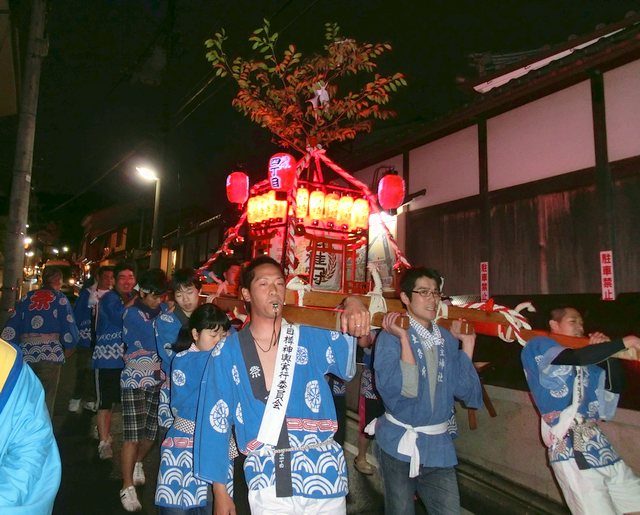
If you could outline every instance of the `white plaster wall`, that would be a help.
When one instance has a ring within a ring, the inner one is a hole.
[[[492,118],[487,121],[489,185],[491,191],[595,166],[595,158],[590,83],[586,81],[578,84]]]
[[[605,102],[607,133],[608,155],[610,161],[614,161],[640,155],[640,60],[638,60],[607,72],[603,74],[605,97]]]
[[[410,193],[426,188],[426,195],[411,202],[410,209],[414,210],[479,194],[479,163],[477,126],[472,126],[417,148],[410,151]]]
[[[547,463],[547,453],[539,435],[539,418],[527,392],[513,390],[487,385],[486,389],[497,411],[497,417],[491,418],[484,408],[477,412],[478,428],[473,431],[469,429],[466,410],[457,404],[457,419],[459,430],[459,438],[455,440],[458,456],[549,497],[557,501],[561,501],[561,494],[553,479],[552,473]],[[637,450],[637,443],[640,439],[640,412],[628,410],[619,409],[613,421],[599,423],[625,461],[636,473],[640,473],[640,454]]]

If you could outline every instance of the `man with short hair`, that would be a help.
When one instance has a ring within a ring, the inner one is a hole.
[[[104,294],[98,305],[96,320],[96,343],[92,357],[92,365],[95,370],[96,378],[97,408],[97,421],[99,440],[98,452],[100,459],[111,459],[113,454],[111,443],[112,439],[110,432],[113,403],[120,402],[120,373],[124,366],[123,357],[122,321],[125,309],[133,304],[136,297],[134,290],[136,281],[134,264],[126,263],[121,263],[114,268],[115,285],[113,289]]]
[[[130,307],[126,308],[123,317],[124,366],[120,380],[123,422],[123,443],[121,455],[122,488],[120,492],[121,503],[126,511],[140,511],[142,507],[138,499],[135,486],[144,485],[146,481],[142,461],[150,450],[157,436],[158,424],[158,404],[161,381],[161,362],[157,351],[156,328],[155,323],[159,315],[167,310],[167,305],[163,303],[168,288],[165,273],[160,269],[155,268],[144,271],[139,278],[139,296]]]
[[[81,408],[81,400],[85,398],[85,407],[90,410],[95,411],[96,407],[95,398],[95,387],[91,372],[91,359],[95,342],[95,316],[98,303],[104,294],[112,288],[114,283],[113,268],[108,266],[98,268],[97,279],[91,286],[82,289],[74,305],[73,312],[79,331],[79,343],[73,359],[76,359],[76,380],[73,394],[68,406],[69,412],[78,412]]]
[[[476,334],[467,335],[441,328],[435,323],[442,294],[443,278],[435,269],[418,267],[407,271],[400,282],[400,298],[407,310],[411,326],[407,331],[394,324],[400,313],[388,313],[383,320],[383,331],[377,336],[374,366],[376,387],[385,407],[385,414],[367,426],[368,434],[375,434],[379,450],[379,463],[384,485],[385,511],[386,515],[410,515],[414,513],[414,498],[416,491],[431,515],[460,513],[460,500],[455,468],[457,458],[452,440],[457,434],[454,414],[454,399],[460,399],[469,408],[479,408],[482,404],[481,384],[472,362]]]
[[[52,417],[62,366],[77,344],[79,335],[68,299],[60,290],[63,277],[62,270],[48,265],[43,271],[43,288],[29,292],[18,304],[12,316],[7,322],[2,332],[2,338],[9,342],[22,348],[24,359],[31,367],[44,386],[48,412]]]
[[[537,337],[530,340],[522,350],[521,359],[527,381],[536,405],[541,415],[541,434],[548,451],[551,467],[572,513],[581,515],[640,512],[640,480],[619,456],[597,424],[597,420],[613,418],[621,389],[621,370],[617,359],[608,359],[617,352],[627,349],[640,350],[640,338],[632,335],[611,341],[602,332],[590,333],[588,346],[576,349],[566,348],[553,339],[553,334],[584,338],[583,318],[575,308],[566,306],[552,310],[549,322],[552,337]]]
[[[348,380],[355,374],[355,343],[353,338],[339,332],[286,323],[282,316],[285,293],[285,279],[279,264],[270,257],[263,256],[253,260],[243,271],[241,293],[250,310],[250,322],[239,332],[228,337],[211,355],[202,381],[194,441],[194,470],[197,477],[214,484],[215,513],[219,515],[235,514],[235,508],[225,486],[230,465],[229,446],[231,431],[234,426],[239,451],[247,456],[244,468],[249,491],[249,503],[253,513],[299,514],[304,513],[346,513],[345,498],[348,488],[345,462],[342,449],[333,439],[337,426],[334,406],[324,374],[331,373]],[[357,299],[349,297],[345,300],[341,323],[342,331],[360,337],[369,332],[369,313]]]

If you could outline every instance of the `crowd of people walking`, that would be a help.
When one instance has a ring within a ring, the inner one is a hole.
[[[461,512],[456,472],[454,401],[459,399],[472,409],[482,406],[482,389],[473,361],[475,335],[440,328],[436,323],[444,278],[434,269],[418,267],[407,271],[399,284],[400,298],[410,319],[408,330],[397,324],[400,313],[386,313],[380,333],[370,332],[370,314],[357,296],[347,296],[342,303],[339,330],[327,330],[289,323],[282,317],[286,282],[279,263],[264,255],[244,265],[239,288],[235,285],[238,267],[217,282],[225,294],[236,288],[249,316],[245,322],[207,302],[201,292],[201,277],[192,269],[176,270],[169,281],[161,269],[150,269],[138,274],[128,262],[97,270],[95,284],[82,290],[73,307],[60,290],[62,274],[53,267],[44,269],[43,288],[27,293],[2,331],[0,374],[0,419],[29,424],[39,439],[36,451],[23,448],[23,439],[7,437],[0,445],[0,470],[16,457],[7,448],[18,443],[26,461],[42,467],[20,467],[24,481],[0,482],[0,506],[25,506],[25,513],[50,513],[60,479],[60,462],[50,423],[64,359],[75,359],[75,384],[68,408],[72,413],[84,408],[96,412],[97,457],[109,461],[120,448],[121,506],[130,513],[143,509],[136,489],[147,482],[143,461],[159,440],[159,464],[154,500],[160,514],[345,513],[349,484],[344,452],[344,385],[355,376],[357,347],[364,355],[360,389],[360,432],[354,466],[358,472],[369,476],[377,470],[366,457],[370,440],[376,435],[376,459],[383,482],[385,514],[413,514],[416,494],[432,514]],[[543,437],[550,450],[550,462],[573,513],[592,513],[592,509],[634,511],[640,510],[640,482],[598,430],[597,419],[612,416],[619,389],[615,368],[608,358],[624,348],[640,349],[640,339],[632,335],[613,342],[599,332],[591,336],[595,346],[579,351],[564,349],[550,338],[536,338],[524,347],[522,358],[526,376],[543,417]],[[582,336],[582,319],[573,307],[552,311],[551,332]],[[114,447],[112,419],[114,404],[122,408],[122,443]],[[47,486],[38,486],[47,473]]]

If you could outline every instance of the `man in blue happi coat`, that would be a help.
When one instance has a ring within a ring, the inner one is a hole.
[[[368,433],[375,433],[379,449],[379,459],[385,492],[385,514],[390,515],[414,514],[414,496],[417,492],[431,515],[460,513],[460,501],[455,469],[457,458],[452,440],[456,431],[453,413],[454,399],[461,399],[468,407],[477,408],[482,404],[481,384],[472,362],[476,334],[465,335],[439,328],[435,323],[441,298],[443,279],[437,271],[429,268],[414,268],[407,271],[400,283],[400,297],[410,317],[410,330],[403,330],[394,323],[399,313],[388,313],[385,317],[382,331],[376,341],[376,357],[374,363],[376,386],[385,408],[385,414],[368,426]]]
[[[521,353],[523,367],[533,398],[541,416],[541,436],[548,449],[549,462],[569,508],[574,514],[595,515],[640,512],[640,480],[624,462],[597,424],[599,419],[612,419],[618,402],[623,372],[618,359],[608,359],[618,352],[627,349],[640,350],[640,338],[632,335],[611,341],[601,332],[590,333],[588,346],[576,349],[565,348],[552,338],[554,334],[584,338],[583,318],[574,307],[563,307],[552,310],[549,322],[552,337],[536,337],[528,342]]]
[[[333,439],[338,426],[332,395],[324,376],[328,372],[349,381],[355,372],[355,341],[344,333],[286,323],[281,316],[285,295],[285,280],[279,264],[266,255],[253,260],[243,271],[241,295],[249,305],[250,321],[239,333],[230,336],[219,348],[219,356],[211,357],[202,380],[194,439],[194,470],[197,477],[214,484],[215,514],[227,515],[237,513],[226,489],[229,460],[229,439],[234,425],[239,451],[247,456],[244,467],[252,513],[306,514],[331,513],[346,513],[347,476],[343,450]],[[369,313],[357,299],[346,298],[340,328],[357,337],[369,332]]]
[[[24,298],[17,304],[14,314],[7,322],[2,332],[2,338],[22,349],[24,359],[33,370],[42,383],[45,392],[46,404],[51,416],[53,413],[57,391],[63,364],[77,345],[79,334],[68,299],[60,290],[62,285],[63,275],[59,268],[47,266],[42,274],[43,285],[40,289],[28,292]]]

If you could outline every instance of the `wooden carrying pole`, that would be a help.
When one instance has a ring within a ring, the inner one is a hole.
[[[283,308],[283,317],[290,322],[330,329],[336,329],[338,311],[333,308],[344,300],[345,294],[326,292],[305,292],[304,299],[305,307],[296,306],[297,293],[288,289],[285,296],[287,304]],[[463,321],[457,331],[468,334],[474,331],[478,334],[497,336],[499,326],[505,332],[510,326],[504,315],[496,311],[487,312],[482,310],[449,305],[447,311],[448,318],[440,318],[437,323],[441,326],[450,329],[454,321]],[[545,336],[553,339],[563,346],[571,348],[580,348],[589,344],[589,339],[585,337],[581,338],[561,335],[539,330],[530,330],[522,328],[518,330],[522,338],[527,341],[536,336]],[[215,299],[214,303],[226,311],[232,311],[235,307],[244,314],[244,303],[238,299],[222,296]],[[632,349],[628,349],[617,353],[613,357],[629,360],[640,360],[640,354]],[[405,313],[404,307],[399,299],[385,299],[389,311]],[[372,326],[381,327],[384,313],[374,313],[372,319]],[[409,328],[409,320],[407,316],[397,318],[397,325],[405,329]],[[368,308],[372,297],[363,295],[354,295]]]
[[[338,317],[342,311],[337,309],[306,307],[301,307],[293,305],[283,305],[283,317],[289,322],[312,326],[327,329],[334,330],[339,327],[339,322]],[[235,308],[239,313],[245,313],[244,303],[238,299],[220,296],[213,300],[213,303],[220,308],[228,312],[233,312]],[[382,325],[382,319],[385,313],[375,313],[372,318],[371,325],[379,327]],[[409,326],[409,320],[407,316],[402,316],[397,319],[396,324],[406,330]],[[344,298],[343,294],[340,300]]]
[[[470,333],[473,329],[477,333],[492,336],[497,336],[498,325],[502,327],[504,332],[510,326],[503,314],[497,311],[484,311],[480,309],[466,308],[453,305],[447,305],[447,318],[438,319],[438,325],[450,329],[453,321],[460,320],[467,322],[462,324],[458,330],[463,333]],[[571,348],[580,348],[589,344],[589,338],[583,338],[552,334],[546,331],[538,330],[530,330],[522,328],[518,330],[522,338],[527,341],[536,336],[545,336],[553,339],[563,346]],[[309,291],[304,293],[303,299],[306,306],[330,307],[338,304],[344,299],[345,295],[340,293],[320,292]],[[640,360],[640,353],[633,349],[617,352],[614,357],[629,360]],[[385,298],[388,311],[405,312],[404,307],[399,299],[391,298]],[[286,303],[296,303],[298,293],[287,289],[286,298]],[[371,297],[364,295],[355,295],[365,306],[369,306]]]

